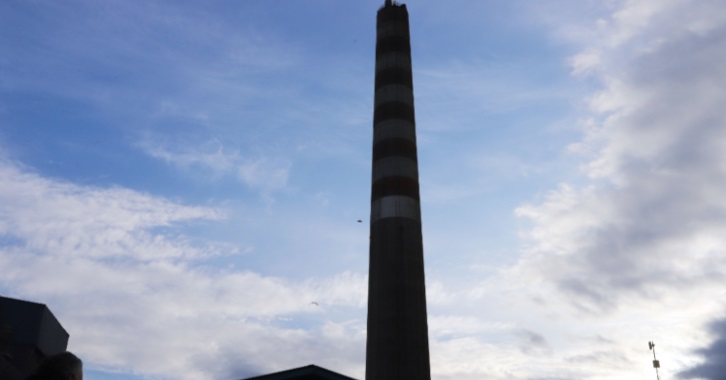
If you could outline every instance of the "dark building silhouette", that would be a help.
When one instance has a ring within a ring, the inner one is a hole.
[[[430,372],[425,284],[415,124],[409,22],[406,5],[387,0],[377,13],[376,64],[373,126],[374,130],[371,208],[369,281],[366,362],[366,380],[430,380]]]
[[[245,380],[355,380],[355,379],[348,377],[315,365],[309,365],[307,366],[288,370],[270,374],[244,379]]]
[[[45,357],[66,351],[69,335],[52,313],[46,306],[42,304],[4,297],[0,297],[0,380],[17,380],[24,379]]]

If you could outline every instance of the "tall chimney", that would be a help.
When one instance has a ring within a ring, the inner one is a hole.
[[[368,311],[366,361],[366,380],[430,380],[430,370],[421,219],[411,59],[408,13],[405,5],[386,0],[377,15],[377,26],[372,179]]]

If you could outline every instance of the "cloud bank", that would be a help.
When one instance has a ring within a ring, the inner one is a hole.
[[[571,59],[574,75],[598,81],[602,87],[587,99],[589,116],[582,121],[583,139],[570,147],[571,152],[586,159],[581,168],[585,181],[564,183],[537,202],[520,206],[515,213],[532,225],[525,231],[526,251],[516,270],[549,288],[547,303],[569,305],[570,311],[594,320],[606,317],[641,325],[655,335],[671,341],[668,349],[681,352],[676,343],[691,350],[716,336],[714,346],[699,351],[707,362],[684,373],[714,379],[714,352],[722,338],[723,329],[713,328],[703,335],[702,324],[721,315],[724,307],[719,296],[726,273],[726,241],[722,232],[726,226],[726,149],[726,66],[726,5],[717,1],[623,1],[610,17],[598,20],[581,53]],[[693,358],[687,352],[666,362],[671,371],[693,365]],[[643,320],[632,319],[642,313]]]
[[[364,308],[366,277],[360,274],[344,273],[325,278],[296,281],[262,275],[251,271],[219,269],[205,263],[221,255],[235,255],[235,249],[225,244],[202,241],[180,232],[183,226],[197,223],[219,223],[225,213],[209,207],[189,206],[124,188],[93,188],[41,177],[27,168],[3,160],[0,164],[0,221],[0,240],[0,266],[3,270],[0,286],[6,294],[47,303],[71,334],[70,348],[80,354],[92,369],[141,373],[146,375],[180,379],[233,378],[281,369],[290,363],[308,364],[329,356],[328,366],[355,368],[364,346],[364,326],[360,320],[346,318],[344,310]]]

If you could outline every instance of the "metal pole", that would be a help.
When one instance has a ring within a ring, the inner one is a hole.
[[[654,358],[653,363],[653,367],[654,367],[656,372],[657,380],[659,380],[659,374],[658,369],[660,366],[660,364],[658,360],[656,359],[655,346],[654,342],[650,341],[649,342],[649,349],[653,351],[653,358]]]

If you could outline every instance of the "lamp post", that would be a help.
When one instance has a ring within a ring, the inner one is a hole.
[[[656,359],[655,346],[654,342],[650,341],[648,342],[649,346],[649,348],[652,352],[653,350],[653,358],[654,358],[653,363],[653,367],[654,367],[656,372],[657,380],[659,380],[659,377],[658,368],[660,368],[660,364],[658,360]]]

